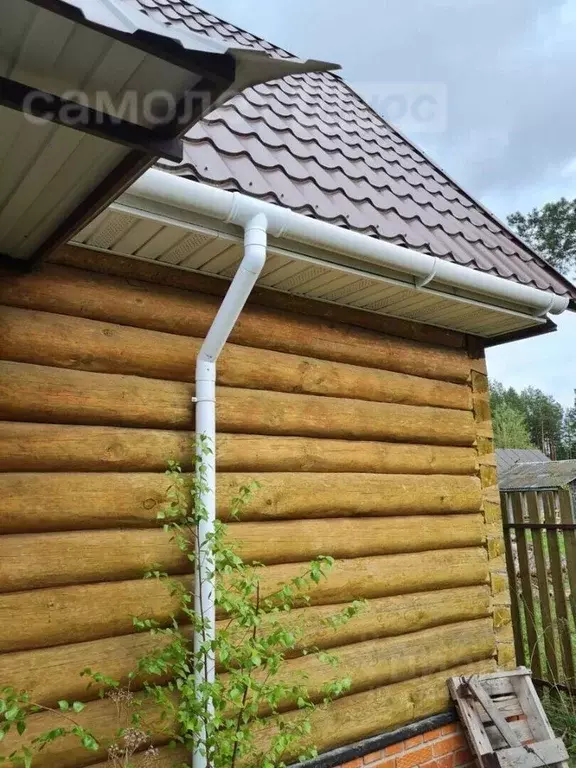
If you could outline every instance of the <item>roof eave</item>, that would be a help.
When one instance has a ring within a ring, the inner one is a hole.
[[[8,112],[18,112],[24,121],[30,112],[44,124],[53,123],[62,131],[79,131],[96,138],[95,143],[82,145],[101,170],[91,179],[87,177],[74,196],[70,194],[58,215],[45,216],[41,225],[24,227],[19,224],[17,237],[7,233],[0,251],[0,257],[5,263],[15,259],[33,264],[51,253],[86,225],[161,157],[178,158],[183,136],[201,117],[247,86],[295,73],[332,69],[337,66],[326,62],[274,59],[266,53],[238,48],[231,49],[224,43],[196,33],[168,28],[128,5],[120,6],[105,0],[25,0],[21,12],[51,15],[63,19],[75,28],[86,28],[96,37],[103,36],[145,53],[153,61],[160,60],[175,73],[170,85],[176,98],[176,114],[168,116],[164,122],[149,127],[117,118],[60,98],[58,92],[48,93],[34,88],[36,77],[44,71],[41,65],[35,64],[37,71],[24,64],[24,70],[30,72],[31,81],[5,80],[0,101],[7,122],[13,122]],[[35,169],[43,165],[30,163],[34,177],[20,180],[32,183],[39,192],[52,181]],[[62,121],[61,114],[74,114],[71,108],[83,111],[83,118]],[[28,106],[31,102],[49,104],[40,116]],[[76,88],[72,76],[64,73],[63,85]],[[26,97],[31,93],[39,98],[32,101]],[[22,208],[19,221],[26,221]]]
[[[180,269],[188,269],[227,278],[232,274],[241,250],[243,225],[259,212],[267,217],[272,280],[264,277],[261,286],[342,306],[353,307],[465,333],[485,339],[512,340],[507,334],[521,330],[527,335],[553,330],[554,324],[545,317],[547,311],[562,312],[566,304],[550,294],[475,270],[441,261],[435,257],[339,227],[242,194],[228,192],[156,170],[149,172],[103,215],[74,239],[74,245],[138,259],[154,259]],[[158,228],[154,249],[129,249],[128,243],[140,242],[139,226],[148,231],[152,221]],[[225,258],[204,256],[204,245],[212,252],[225,253]],[[175,258],[169,253],[174,242],[189,244],[179,246]],[[340,274],[337,291],[332,283],[336,272]],[[211,241],[223,243],[222,247],[207,246]],[[306,285],[310,279],[313,283],[310,293]],[[125,244],[124,233],[131,234]]]
[[[517,331],[488,339],[484,341],[485,348],[499,346],[505,344],[523,340],[540,336],[558,331],[558,326],[548,317],[543,325]]]

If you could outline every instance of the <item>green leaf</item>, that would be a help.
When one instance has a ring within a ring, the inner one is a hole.
[[[84,733],[82,739],[82,743],[85,748],[91,751],[96,751],[99,749],[99,745],[95,738],[89,733]]]
[[[73,708],[74,712],[79,713],[83,711],[85,707],[85,704],[81,702],[77,701],[75,701],[72,705],[72,710]]]
[[[58,702],[58,706],[61,711],[65,711],[69,710],[69,703],[65,700],[59,700]]]
[[[17,704],[12,704],[4,714],[5,719],[9,722],[13,722],[18,716],[20,712],[20,710]]]

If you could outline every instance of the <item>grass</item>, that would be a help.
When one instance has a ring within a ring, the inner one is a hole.
[[[570,766],[576,768],[576,699],[565,692],[555,689],[545,690],[541,698],[543,705],[553,730],[556,735],[562,738],[568,752]]]

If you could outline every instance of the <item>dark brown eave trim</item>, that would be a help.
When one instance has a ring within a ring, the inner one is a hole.
[[[234,80],[235,70],[235,62],[232,55],[188,50],[175,40],[143,31],[138,31],[134,33],[126,33],[92,22],[86,18],[79,9],[75,8],[60,0],[26,0],[32,4],[70,20],[153,56],[167,61],[173,65],[198,74],[201,78],[210,79],[223,90],[229,87]]]
[[[292,765],[291,768],[336,768],[392,745],[429,732],[441,727],[456,722],[458,718],[454,710],[449,711],[409,724],[395,730],[386,732],[376,736],[365,739],[347,746],[333,750],[308,761]]]
[[[93,109],[87,106],[63,99],[54,94],[38,90],[13,80],[0,76],[0,106],[31,115],[36,118],[50,122],[137,150],[174,162],[181,162],[183,158],[182,141],[175,139],[166,139],[158,135],[154,130]]]
[[[548,318],[545,323],[534,327],[512,332],[491,338],[481,339],[485,348],[497,346],[547,334],[557,331],[557,325]]]

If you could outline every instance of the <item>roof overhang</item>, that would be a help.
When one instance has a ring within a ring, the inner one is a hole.
[[[32,262],[54,250],[93,218],[159,158],[177,160],[181,152],[180,139],[199,118],[237,92],[250,85],[294,73],[332,69],[336,66],[316,61],[274,59],[258,51],[228,47],[225,43],[188,31],[156,22],[124,0],[11,0],[0,5],[0,241],[0,254],[22,263]]]
[[[533,335],[554,330],[556,325],[546,316],[548,311],[558,313],[566,308],[566,302],[552,295],[469,269],[439,262],[432,257],[351,232],[236,193],[225,192],[158,171],[149,171],[143,179],[73,239],[72,244],[136,259],[161,263],[230,280],[234,274],[242,256],[242,229],[238,215],[243,203],[254,210],[262,208],[271,223],[267,263],[257,284],[276,291],[468,333],[496,343],[515,335]],[[376,258],[379,248],[392,255],[389,260]],[[318,238],[305,234],[311,227],[318,228]],[[231,215],[226,216],[219,206],[230,206]],[[295,240],[298,227],[302,227],[302,234]]]

